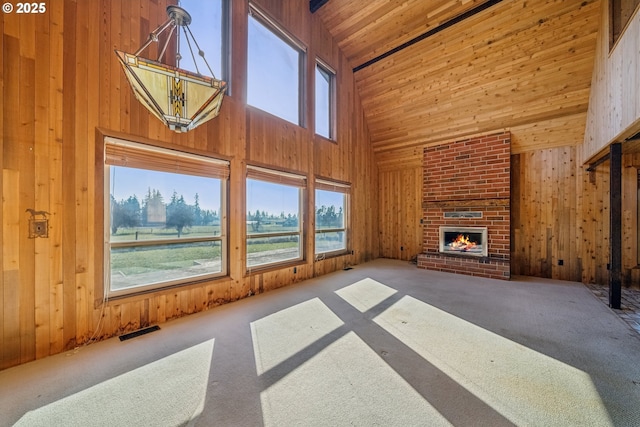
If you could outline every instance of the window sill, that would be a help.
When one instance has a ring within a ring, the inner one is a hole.
[[[328,138],[318,134],[314,134],[314,137],[317,141],[324,142],[332,143],[337,145],[338,144],[337,140],[332,138]]]
[[[276,271],[299,266],[305,265],[306,261],[303,259],[295,259],[297,260],[285,261],[279,263],[269,264],[248,268],[245,272],[245,277],[249,277],[258,274],[262,274],[266,272]]]
[[[343,256],[352,255],[352,251],[346,250],[347,249],[344,250],[332,252],[328,252],[315,255],[314,262],[316,262],[332,258],[335,258]]]
[[[151,295],[154,294],[162,295],[179,289],[180,291],[192,289],[200,287],[206,284],[211,284],[216,282],[229,281],[231,278],[228,274],[221,276],[206,277],[185,282],[172,284],[148,289],[143,289],[137,290],[133,287],[130,293],[123,294],[109,295],[106,301],[107,306],[111,302],[116,302],[120,304],[127,302],[133,302],[146,299]],[[94,308],[98,308],[103,304],[103,300],[99,298],[95,300]]]

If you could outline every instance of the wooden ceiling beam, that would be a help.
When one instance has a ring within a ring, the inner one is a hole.
[[[354,73],[386,58],[429,37],[434,35],[483,11],[496,4],[500,3],[503,0],[490,0],[470,10],[461,14],[426,32],[372,59],[352,69]]]

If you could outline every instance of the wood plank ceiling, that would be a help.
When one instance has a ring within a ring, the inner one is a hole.
[[[374,149],[378,153],[418,146],[491,131],[572,117],[578,116],[582,123],[587,110],[600,16],[600,0],[506,0],[488,4],[487,0],[377,0],[366,2],[347,0],[328,0],[317,12],[355,69],[359,66],[459,16],[485,4],[484,10],[355,72],[355,77],[363,105]]]

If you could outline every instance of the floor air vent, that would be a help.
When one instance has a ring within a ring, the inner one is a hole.
[[[154,326],[153,326],[141,329],[119,336],[120,341],[124,341],[130,339],[149,333],[160,329],[160,327],[156,325]]]

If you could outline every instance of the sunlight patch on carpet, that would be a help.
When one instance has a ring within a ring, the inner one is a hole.
[[[114,426],[171,426],[186,425],[200,415],[203,410],[213,353],[214,340],[210,340],[186,349],[113,378],[77,393],[25,414],[15,426],[93,426],[97,425]]]
[[[296,354],[321,338],[343,325],[342,321],[323,303],[318,298],[314,298],[250,323],[257,374],[260,375]]]
[[[571,366],[521,345],[409,296],[405,296],[380,315],[376,317],[374,321],[447,375],[511,421],[518,425],[538,425],[551,426],[586,425],[609,426],[612,422],[602,401],[589,375]]]
[[[438,426],[450,426],[449,422],[435,409],[360,338],[352,331],[331,344],[261,393],[264,426],[298,425],[303,426],[334,426],[338,425],[383,426],[415,426],[419,425]]]
[[[353,284],[338,290],[334,292],[359,311],[363,313],[369,310],[382,302],[397,292],[396,290],[385,285],[370,278],[365,278]]]

